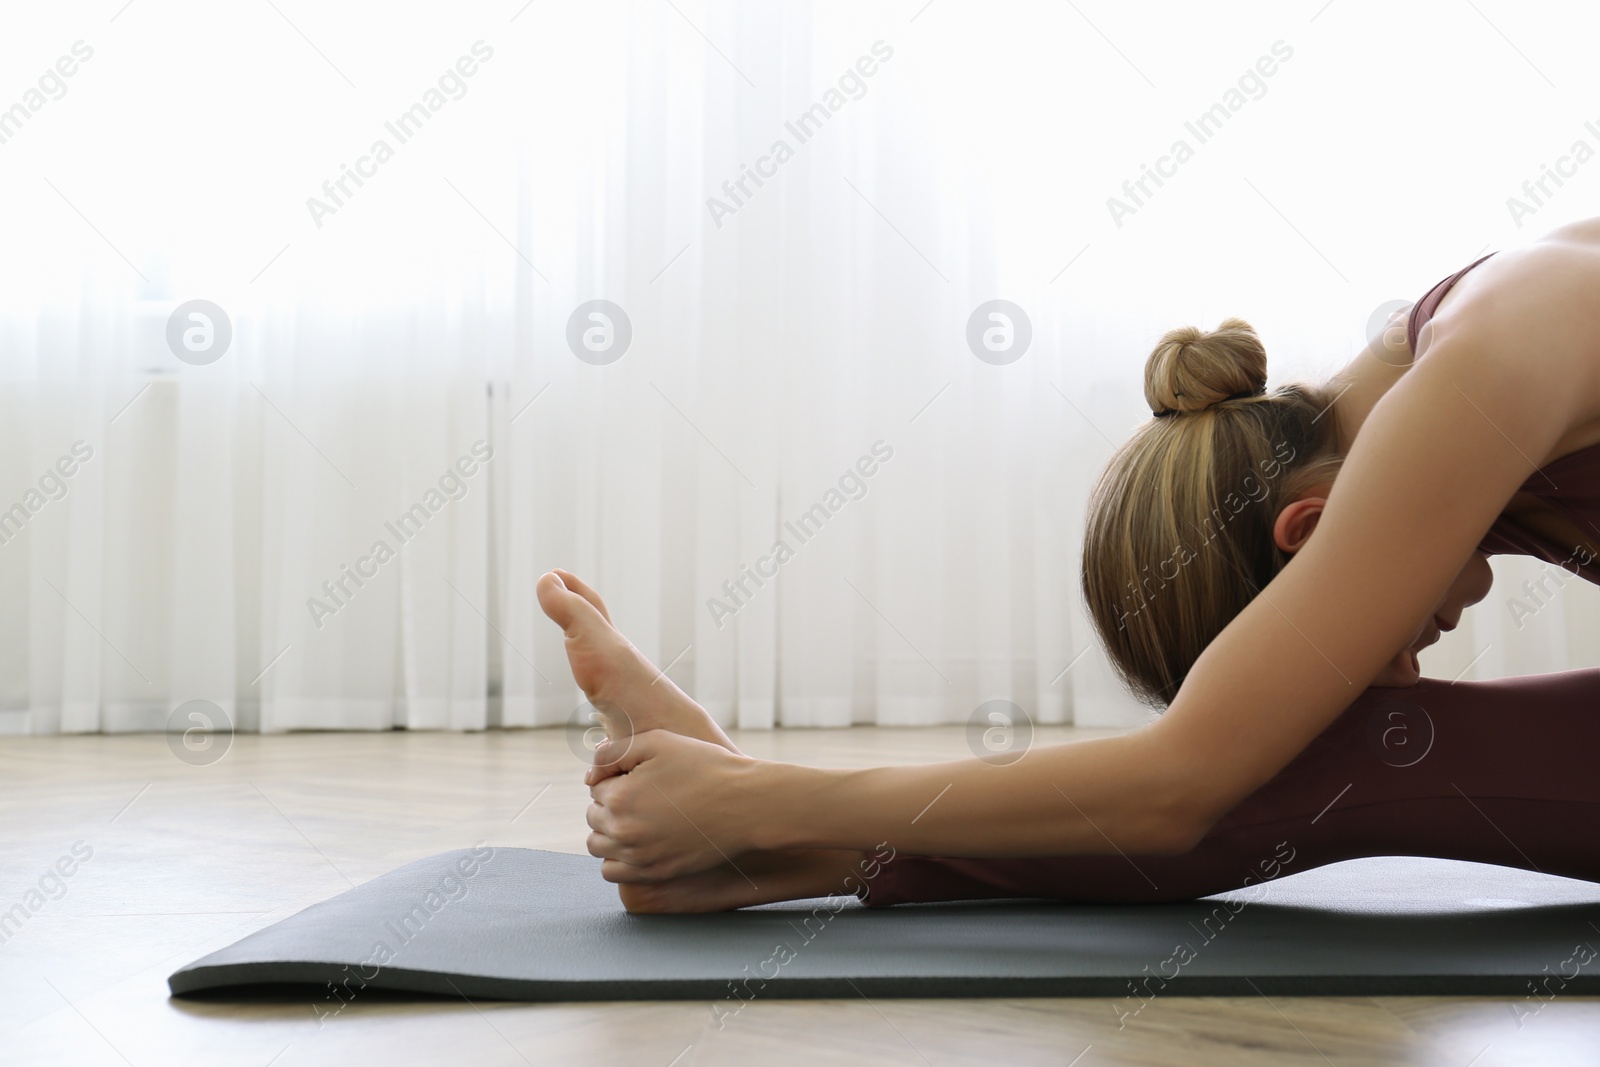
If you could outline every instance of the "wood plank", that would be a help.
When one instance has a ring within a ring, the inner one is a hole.
[[[426,854],[477,843],[583,852],[583,770],[557,729],[473,734],[378,733],[239,736],[222,760],[205,767],[180,762],[160,735],[7,738],[0,743],[0,908],[9,907],[79,840],[94,853],[0,950],[0,1045],[7,1063],[267,1065],[384,1063],[641,1065],[645,1067],[848,1064],[1195,1067],[1202,1065],[1446,1064],[1463,1067],[1591,1062],[1600,1039],[1600,999],[1557,995],[1548,1001],[1471,998],[1158,998],[1123,1024],[1105,999],[754,1001],[719,1029],[705,1002],[536,1005],[404,1000],[373,994],[345,1004],[305,994],[245,1005],[167,999],[164,980],[173,967],[346,887]],[[857,729],[755,732],[735,738],[754,755],[832,766],[919,762],[967,755],[963,729]],[[1105,733],[1046,726],[1041,743]]]

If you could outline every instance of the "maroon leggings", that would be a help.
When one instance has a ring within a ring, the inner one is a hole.
[[[1218,822],[1197,847],[1181,856],[1106,855],[1013,859],[971,859],[901,856],[884,866],[870,884],[869,905],[1024,896],[1087,903],[1175,901],[1196,898],[1349,858],[1402,855],[1470,860],[1600,881],[1600,668],[1455,685],[1428,679],[1409,689],[1369,689],[1292,763]]]

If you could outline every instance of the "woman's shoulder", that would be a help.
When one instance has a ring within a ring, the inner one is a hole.
[[[1538,354],[1529,345],[1536,342],[1557,347],[1553,355],[1592,356],[1600,351],[1600,245],[1599,218],[1564,226],[1531,243],[1494,254],[1461,277],[1439,303],[1419,339],[1415,359],[1421,361],[1446,335],[1465,335],[1462,339],[1514,343],[1529,359]]]
[[[1454,362],[1481,365],[1433,378],[1459,392],[1467,376],[1481,380],[1485,358],[1498,370],[1509,371],[1524,390],[1559,392],[1564,402],[1586,393],[1590,414],[1567,409],[1576,419],[1553,453],[1530,460],[1531,467],[1600,442],[1600,299],[1600,222],[1599,218],[1559,229],[1530,244],[1481,257],[1436,283],[1416,304],[1396,312],[1390,322],[1334,380],[1345,389],[1339,417],[1348,439],[1354,437],[1377,402],[1418,367]]]
[[[1600,298],[1600,223],[1599,219],[1561,228],[1535,242],[1494,255],[1463,276],[1441,302],[1421,334],[1412,367],[1449,372],[1431,376],[1461,392],[1465,378],[1516,389],[1524,403],[1545,404],[1546,416],[1567,421],[1561,436],[1545,454],[1527,457],[1534,468],[1600,443]]]

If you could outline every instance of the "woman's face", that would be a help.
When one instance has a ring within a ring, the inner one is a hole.
[[[1421,622],[1412,638],[1376,676],[1370,685],[1382,687],[1408,687],[1416,684],[1421,676],[1417,652],[1437,642],[1442,633],[1456,628],[1465,609],[1483,600],[1491,587],[1493,576],[1486,555],[1474,552],[1428,617]],[[1282,550],[1291,554],[1303,547],[1314,533],[1332,487],[1330,483],[1312,488],[1281,510],[1275,522],[1273,533],[1275,543]]]
[[[1417,652],[1437,642],[1442,633],[1456,628],[1465,609],[1483,600],[1491,587],[1493,576],[1486,556],[1475,552],[1447,590],[1429,618],[1422,622],[1411,642],[1394,657],[1372,681],[1372,686],[1389,687],[1408,687],[1416,684],[1421,678]]]

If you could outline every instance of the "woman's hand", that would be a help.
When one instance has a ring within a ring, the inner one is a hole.
[[[617,889],[624,907],[632,913],[699,913],[725,911],[772,902],[845,895],[858,896],[886,861],[881,851],[875,856],[857,850],[795,850],[746,853],[710,869],[667,881],[622,883]]]
[[[589,853],[603,859],[602,877],[617,883],[657,882],[681,877],[732,863],[732,858],[755,848],[754,830],[763,815],[756,780],[761,762],[714,745],[659,729],[598,745],[595,755],[596,765],[589,773],[592,801],[587,813]],[[613,749],[626,748],[619,757]]]

